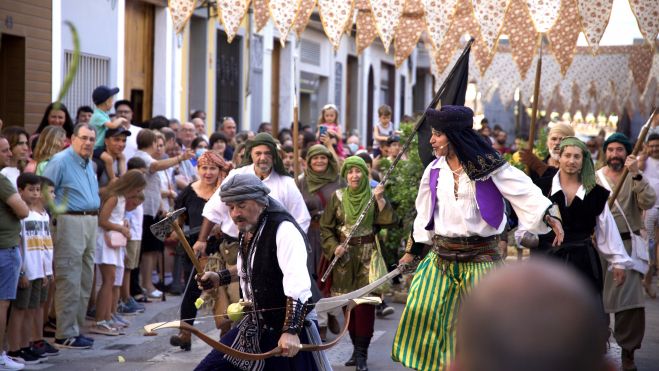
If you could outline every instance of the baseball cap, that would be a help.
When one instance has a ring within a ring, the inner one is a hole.
[[[112,88],[102,85],[93,90],[92,97],[93,101],[96,105],[100,104],[104,102],[111,97],[119,92],[119,87]]]
[[[118,127],[113,129],[108,129],[106,132],[105,137],[112,137],[120,135],[124,135],[129,136],[133,134],[128,130],[122,126]]]

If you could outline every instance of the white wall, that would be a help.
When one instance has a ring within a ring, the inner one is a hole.
[[[55,1],[53,6],[60,6],[61,22],[68,21],[72,22],[77,29],[80,39],[81,53],[91,54],[97,56],[110,58],[110,69],[108,85],[123,88],[124,23],[124,0],[109,1],[105,0],[67,0],[63,1]],[[59,51],[60,61],[64,61],[64,50],[73,50],[73,44],[71,36],[67,28],[61,28],[61,47]],[[59,68],[59,71],[53,71],[53,80],[59,75],[59,85],[64,75],[61,70],[63,63],[53,64],[53,68]],[[122,88],[118,96],[124,96]],[[57,45],[55,40],[53,46]]]

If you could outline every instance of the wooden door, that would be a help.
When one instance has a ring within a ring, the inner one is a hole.
[[[26,43],[24,37],[14,36],[6,34],[2,34],[0,48],[0,117],[3,121],[4,127],[13,126],[24,126],[25,114],[25,83]]]
[[[134,122],[143,122],[152,117],[153,91],[153,71],[155,7],[151,4],[136,0],[127,0],[125,7],[125,68],[124,97],[131,100],[134,107]]]

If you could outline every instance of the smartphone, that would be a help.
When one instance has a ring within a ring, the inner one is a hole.
[[[321,127],[320,125],[319,131],[319,135],[321,136],[325,134],[327,134],[328,129],[327,126],[323,125]]]

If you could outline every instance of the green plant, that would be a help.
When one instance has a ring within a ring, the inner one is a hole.
[[[386,263],[390,265],[397,263],[400,248],[404,246],[411,231],[416,214],[415,203],[419,185],[424,169],[418,154],[418,137],[414,133],[414,137],[406,153],[406,160],[400,160],[385,186],[385,196],[394,208],[398,219],[398,225],[381,231],[380,235],[381,247]],[[405,143],[408,137],[413,134],[414,122],[401,123],[401,142]],[[387,159],[382,159],[377,168],[383,176],[392,163]]]

